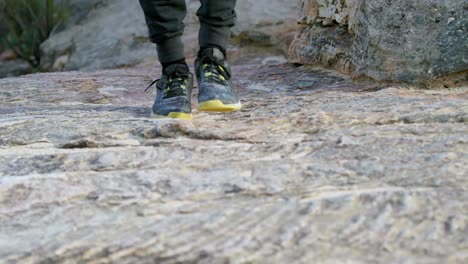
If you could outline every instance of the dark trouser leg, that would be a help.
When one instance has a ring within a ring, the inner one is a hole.
[[[157,48],[159,60],[162,64],[183,60],[185,56],[184,53],[184,46],[181,37],[184,31],[184,26],[183,21],[185,17],[187,9],[185,0],[139,0],[141,6],[144,12],[149,32],[149,37],[152,42],[157,44]]]
[[[200,0],[201,6],[197,13],[200,21],[199,42],[201,49],[209,47],[218,47],[224,52],[227,47],[230,35],[230,28],[236,23],[236,14],[234,9],[236,4],[236,0]]]

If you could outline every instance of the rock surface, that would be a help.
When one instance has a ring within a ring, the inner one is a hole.
[[[464,81],[468,81],[468,7],[465,1],[449,0],[402,0],[390,1],[368,0],[302,0],[300,5],[301,11],[298,21],[300,28],[297,38],[293,43],[289,53],[291,62],[305,64],[317,64],[336,69],[355,77],[366,76],[379,80],[402,81],[414,83],[423,83],[444,76],[466,72],[457,78]]]
[[[155,46],[147,41],[147,28],[144,21],[144,16],[138,1],[118,0],[109,1],[103,0],[80,0],[71,2],[73,16],[64,30],[53,35],[42,46],[43,55],[42,60],[42,68],[57,70],[89,70],[113,68],[137,64],[149,58],[154,59],[156,55]],[[233,30],[233,34],[238,37],[238,42],[257,42],[264,45],[273,45],[286,50],[294,36],[294,24],[296,13],[296,2],[277,0],[244,0],[238,2],[237,8],[238,18],[238,24]],[[186,48],[187,57],[193,57],[197,50],[198,18],[194,15],[201,3],[197,0],[187,0],[189,10],[186,20],[186,33],[184,37]]]
[[[38,74],[0,80],[0,263],[66,262],[121,263],[316,263],[356,262],[407,263],[466,263],[468,243],[468,88],[428,91],[366,83],[353,83],[347,78],[311,68],[272,64],[272,59],[268,58],[233,67],[237,90],[243,99],[244,109],[239,112],[227,114],[208,114],[195,111],[193,122],[152,118],[149,111],[154,96],[141,91],[160,69],[138,68],[101,71],[92,73],[76,72]]]
[[[0,78],[10,77],[22,75],[31,73],[33,70],[31,66],[25,61],[20,59],[8,60],[1,60],[0,58]]]

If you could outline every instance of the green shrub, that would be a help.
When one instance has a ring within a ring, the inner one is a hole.
[[[66,20],[69,15],[69,8],[65,1],[43,0],[0,0],[0,16],[2,16],[8,32],[5,36],[0,36],[0,40],[3,46],[13,50],[17,56],[29,62],[33,68],[37,69],[40,63],[40,46],[49,36],[52,31]]]

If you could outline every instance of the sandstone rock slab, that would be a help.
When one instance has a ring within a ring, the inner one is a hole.
[[[308,263],[361,262],[466,263],[468,228],[468,92],[466,88],[426,91],[369,83],[356,83],[344,77],[312,68],[267,64],[245,64],[233,67],[236,88],[243,99],[243,111],[227,114],[208,114],[195,111],[193,122],[151,118],[150,110],[154,94],[143,93],[143,89],[153,76],[154,68],[136,68],[92,72],[71,72],[38,74],[0,80],[0,262],[201,263]]]

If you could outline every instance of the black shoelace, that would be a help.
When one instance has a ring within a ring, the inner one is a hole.
[[[209,62],[211,63],[206,63],[202,64],[203,70],[203,74],[205,79],[224,85],[226,85],[228,80],[229,80],[229,76],[225,69],[220,65],[213,62]]]
[[[163,98],[165,99],[177,96],[182,96],[187,95],[187,87],[189,79],[189,75],[191,75],[191,73],[185,73],[175,72],[169,76],[167,80],[165,85]],[[146,92],[148,90],[155,84],[161,80],[162,79],[157,79],[151,83],[144,91]]]

